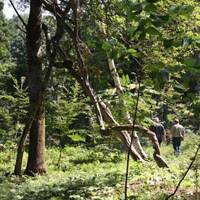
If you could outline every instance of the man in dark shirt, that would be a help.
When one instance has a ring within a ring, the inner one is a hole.
[[[165,132],[164,126],[159,122],[159,118],[155,117],[157,118],[154,118],[154,122],[152,126],[151,124],[150,130],[154,132],[156,135],[159,145],[161,145],[162,142],[164,138],[166,133]]]

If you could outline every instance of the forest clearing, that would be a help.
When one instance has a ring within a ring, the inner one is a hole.
[[[195,0],[36,0],[0,0],[0,189],[0,200],[131,200],[200,200],[200,11],[200,2]]]
[[[123,199],[125,165],[126,157],[125,152],[121,152],[118,147],[119,143],[114,145],[110,139],[93,146],[86,148],[82,145],[65,147],[62,154],[59,165],[58,164],[60,149],[56,147],[47,148],[46,153],[46,164],[48,167],[48,172],[45,176],[37,177],[16,177],[5,173],[12,172],[15,159],[15,154],[10,152],[15,151],[16,147],[8,145],[8,148],[0,152],[1,159],[0,164],[1,177],[0,182],[1,193],[0,194],[0,199],[4,200],[13,199],[34,200],[36,199],[41,200],[45,199],[52,200],[63,200],[67,199],[72,200],[86,199],[111,200],[118,200]],[[198,136],[192,134],[187,136],[182,148],[183,154],[178,157],[174,156],[172,146],[164,144],[161,150],[163,155],[169,164],[171,170],[157,167],[150,155],[146,164],[131,162],[130,167],[129,182],[128,186],[130,199],[147,200],[145,199],[164,200],[166,196],[173,192],[178,182],[182,177],[191,161],[191,157],[195,152],[198,141]],[[200,179],[198,166],[200,165],[200,159],[198,155],[198,161],[192,168],[182,183],[174,199],[188,199],[195,200],[200,198],[200,193],[199,189]],[[148,154],[152,154],[152,150],[147,144],[147,150]]]

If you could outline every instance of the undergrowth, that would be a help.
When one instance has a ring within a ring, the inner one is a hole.
[[[6,148],[0,152],[0,199],[3,200],[83,200],[120,200],[124,199],[123,190],[124,190],[125,164],[126,154],[119,148],[114,147],[110,144],[101,144],[87,148],[83,145],[75,146],[67,146],[62,150],[60,162],[59,159],[60,149],[57,147],[48,147],[46,150],[46,164],[49,172],[45,176],[27,177],[16,177],[10,174],[13,170],[15,159],[16,144],[10,143],[4,147]],[[129,182],[128,189],[129,199],[142,200],[164,200],[166,196],[172,192],[188,166],[199,142],[199,136],[191,135],[184,140],[182,147],[182,154],[178,157],[173,156],[173,150],[171,145],[162,145],[161,149],[163,157],[166,159],[171,169],[164,169],[158,168],[152,158],[152,150],[150,146],[145,149],[149,156],[149,160],[144,164],[131,161],[130,166]],[[176,195],[173,199],[199,200],[199,187],[200,179],[199,175],[200,167],[200,154],[192,169],[186,177]],[[26,160],[27,155],[24,156]]]

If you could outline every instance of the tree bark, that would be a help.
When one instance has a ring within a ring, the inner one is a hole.
[[[43,95],[41,95],[43,84],[42,80],[43,80],[41,53],[41,42],[42,20],[42,6],[43,0],[31,0],[30,5],[30,12],[27,27],[27,52],[29,72],[29,99],[30,103],[29,107],[30,111],[33,111],[36,103],[41,102],[30,129],[30,138],[29,145],[28,160],[26,169],[25,174],[32,175],[36,173],[41,174],[46,173],[44,153],[45,149],[45,115],[44,102]]]
[[[27,135],[28,134],[30,130],[34,119],[39,106],[39,105],[38,103],[38,107],[35,108],[34,113],[29,113],[29,119],[26,124],[24,128],[23,132],[18,144],[17,154],[16,161],[15,165],[14,174],[17,175],[21,176],[22,174],[22,165],[24,149],[24,145]]]

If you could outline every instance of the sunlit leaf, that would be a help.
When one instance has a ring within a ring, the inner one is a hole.
[[[137,50],[130,48],[132,49],[128,49],[127,52],[129,54],[133,56],[134,57],[138,57],[138,53]]]

